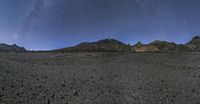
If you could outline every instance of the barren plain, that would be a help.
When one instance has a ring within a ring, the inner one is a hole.
[[[66,53],[37,52],[33,53],[0,53],[0,104],[200,104],[200,53],[133,53],[83,53],[79,52],[75,53]]]

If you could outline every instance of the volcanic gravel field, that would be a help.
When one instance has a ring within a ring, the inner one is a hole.
[[[200,104],[200,53],[116,53],[118,52],[110,53],[83,53],[79,52],[75,53],[69,53],[32,52],[28,53],[0,53],[0,104]]]

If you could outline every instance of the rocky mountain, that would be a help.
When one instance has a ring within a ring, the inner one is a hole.
[[[143,44],[142,42],[139,42],[137,43],[134,45],[133,44],[133,48],[138,48],[143,46],[147,44]]]
[[[159,52],[159,49],[152,45],[145,45],[137,48],[135,48],[135,52]]]
[[[151,43],[148,45],[152,45],[158,48],[160,52],[175,52],[173,51],[178,52],[189,52],[193,50],[189,47],[189,46],[181,44],[177,44],[173,42],[161,41],[155,41]]]
[[[157,51],[162,52],[200,52],[200,37],[198,36],[195,37],[189,42],[185,44],[177,44],[173,42],[162,41],[158,40],[150,43],[148,44],[143,44],[140,42],[137,43],[137,44],[133,46],[133,48],[135,51],[136,52],[159,52]]]
[[[27,50],[23,47],[20,47],[15,44],[11,45],[4,44],[0,44],[0,52],[24,52]]]
[[[159,52],[159,49],[156,47],[152,45],[147,45],[140,42],[136,43],[134,46],[133,44],[133,48],[134,52]]]
[[[122,51],[131,51],[132,47],[121,42],[117,40],[108,38],[109,39],[98,40],[100,41],[94,42],[84,42],[77,45],[73,47],[65,48],[57,50],[55,51],[60,52],[77,52],[81,51],[79,52],[85,51],[94,52],[92,51],[96,52],[107,51],[112,51],[110,52],[115,51],[119,52]]]
[[[192,52],[193,51],[189,46],[181,44],[177,44],[173,51],[178,52]]]
[[[113,52],[111,51],[123,52],[121,51],[125,52],[129,51],[134,52],[198,52],[196,51],[200,52],[200,38],[199,36],[195,36],[191,41],[186,44],[177,44],[173,42],[162,41],[158,40],[150,43],[148,44],[144,44],[140,42],[132,46],[126,44],[114,39],[110,39],[110,38],[97,41],[98,42],[84,42],[77,45],[73,47],[71,47],[55,50],[57,52],[94,52],[102,52],[106,51]]]
[[[177,46],[177,44],[173,42],[170,42],[157,40],[157,41],[152,42],[148,45],[152,45],[159,49],[160,52],[173,51],[174,51]]]
[[[200,52],[200,36],[195,36],[197,37],[192,38],[192,40],[187,43],[186,42],[186,46],[190,47],[193,51],[197,51]]]

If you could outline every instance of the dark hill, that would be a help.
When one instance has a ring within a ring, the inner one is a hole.
[[[133,46],[134,51],[137,52],[159,52],[159,49],[156,47],[152,45],[147,45],[140,42],[139,42],[134,45]]]
[[[129,51],[136,52],[200,52],[200,38],[199,36],[195,36],[191,41],[186,44],[177,44],[173,42],[162,41],[158,40],[150,43],[148,44],[144,44],[140,42],[132,46],[125,44],[124,43],[114,39],[110,39],[110,38],[97,41],[98,42],[84,42],[77,45],[73,47],[71,47],[55,50],[55,52],[102,52],[107,51],[111,52],[113,51],[120,52],[124,51],[123,52]]]
[[[115,52],[116,50],[116,52],[125,51],[129,51],[131,50],[131,46],[125,44],[117,40],[108,38],[109,39],[98,40],[100,41],[94,42],[84,42],[77,45],[77,46],[66,48],[60,49],[55,51],[62,52],[82,52],[86,51],[89,52],[87,51],[92,52],[96,52],[111,51]]]
[[[158,48],[159,50],[159,51],[163,52],[170,51],[174,51],[177,45],[176,44],[176,43],[164,41],[156,40],[158,41],[155,41],[149,44],[150,45],[152,45]]]
[[[192,40],[187,43],[185,44],[193,50],[193,51],[197,51],[200,52],[200,36],[195,36],[197,37],[192,38]]]
[[[0,44],[0,52],[24,52],[27,50],[23,47],[20,47],[15,44],[11,45],[4,44]]]
[[[133,47],[136,52],[141,52],[139,51],[146,52],[150,52],[148,51],[153,52],[189,52],[193,51],[189,46],[181,44],[177,44],[173,42],[170,42],[157,40],[157,41],[152,42],[149,44],[144,44],[140,43],[140,42],[133,46]]]
[[[145,45],[146,44],[141,43],[143,42],[139,42],[134,45],[133,46],[134,48],[138,48]]]

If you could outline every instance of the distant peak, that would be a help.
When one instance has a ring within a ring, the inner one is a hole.
[[[138,44],[143,44],[143,43],[139,41],[140,42],[135,43]]]
[[[141,42],[138,42],[134,45],[145,45]]]
[[[4,44],[0,44],[0,51],[3,52],[24,52],[27,50],[23,47],[20,47],[15,44],[11,45],[6,44],[2,43]]]
[[[200,39],[200,36],[196,36],[194,37],[192,38],[194,39]]]
[[[166,41],[156,40],[152,42],[149,44],[153,44],[162,43]]]
[[[18,46],[15,44],[11,45],[14,46]]]
[[[111,41],[116,39],[110,38],[106,38],[108,39],[103,39],[101,40],[106,40]]]
[[[115,43],[116,42],[116,43],[123,43],[117,40],[112,38],[103,39],[96,42],[114,42]],[[123,44],[124,44],[124,43]]]
[[[157,40],[150,43],[151,44],[175,44],[177,43],[165,41]]]

